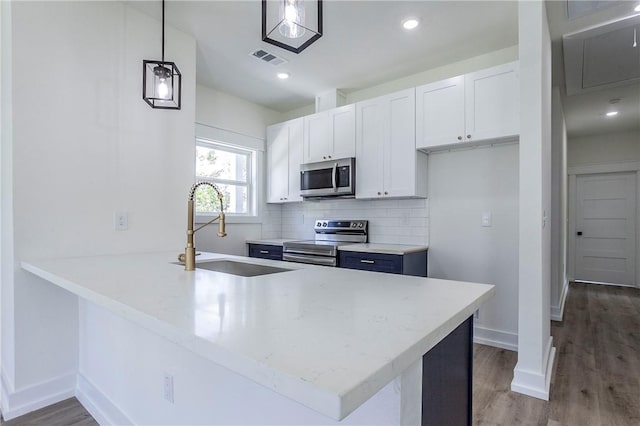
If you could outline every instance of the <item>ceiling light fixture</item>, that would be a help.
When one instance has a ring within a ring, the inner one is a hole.
[[[414,18],[409,18],[402,21],[402,25],[404,29],[411,30],[416,28],[419,24],[419,20]]]
[[[640,12],[640,4],[638,4],[634,9],[635,12]]]
[[[262,0],[262,40],[273,45],[298,54],[322,36],[323,19],[322,14],[322,0]]]
[[[164,59],[165,19],[165,1],[162,0],[162,57],[161,61],[153,60],[143,60],[143,98],[152,108],[163,109],[181,109],[181,75],[175,63],[166,61]]]
[[[288,73],[284,72],[281,72],[277,74],[277,76],[278,78],[283,80],[288,79],[290,75]]]
[[[611,112],[607,112],[606,115],[608,117],[613,117],[617,115],[618,115],[618,111],[609,111]]]

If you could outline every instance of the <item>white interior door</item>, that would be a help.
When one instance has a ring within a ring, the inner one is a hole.
[[[577,177],[576,190],[576,280],[616,284],[635,285],[636,251],[636,173],[612,173],[610,174],[582,175]]]

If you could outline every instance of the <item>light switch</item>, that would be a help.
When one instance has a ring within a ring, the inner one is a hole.
[[[491,212],[484,212],[482,215],[482,227],[491,227],[492,225],[492,216]]]
[[[117,231],[124,231],[128,230],[128,213],[126,212],[116,212],[114,216],[114,229]]]

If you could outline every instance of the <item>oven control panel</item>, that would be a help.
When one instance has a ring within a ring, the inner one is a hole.
[[[367,220],[333,220],[317,219],[315,223],[314,229],[316,233],[335,233],[347,231],[354,231],[358,233],[366,233],[368,222]]]

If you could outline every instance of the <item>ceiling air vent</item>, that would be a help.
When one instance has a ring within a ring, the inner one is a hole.
[[[263,61],[272,65],[277,66],[289,62],[282,58],[261,49],[259,49],[251,53],[251,57],[252,56]]]

